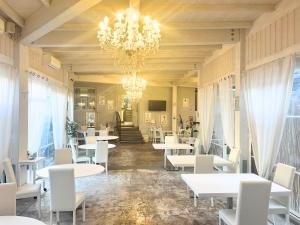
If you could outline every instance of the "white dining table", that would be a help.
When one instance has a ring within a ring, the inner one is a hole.
[[[96,143],[94,144],[89,144],[79,145],[78,147],[79,149],[90,150],[96,150]],[[114,148],[117,146],[114,144],[110,144],[109,142],[108,147],[110,149]]]
[[[76,178],[80,178],[84,177],[93,176],[100,174],[105,170],[103,166],[99,165],[91,164],[62,164],[60,165],[55,165],[43,168],[43,169],[37,171],[38,178],[39,177],[45,179],[49,178],[49,169],[60,168],[60,169],[69,168],[73,168],[74,170],[74,177]]]
[[[154,149],[159,150],[164,150],[164,168],[166,168],[167,157],[169,149],[170,150],[186,150],[193,149],[193,146],[189,145],[190,144],[176,143],[157,143],[159,144],[153,143],[152,145]]]
[[[174,167],[180,167],[183,169],[186,167],[194,167],[195,157],[195,155],[167,155],[167,158]],[[216,155],[214,155],[214,166],[217,167],[233,166],[233,162]]]
[[[109,135],[105,136],[96,136],[96,139],[99,141],[105,141],[116,140],[120,137],[117,136]]]
[[[237,197],[239,191],[240,181],[264,181],[267,180],[257,175],[248,173],[232,174],[227,174],[221,173],[223,174],[182,174],[181,176],[183,180],[187,185],[194,193],[195,199],[194,197],[194,201],[195,207],[197,202],[195,197],[223,197],[227,198],[227,208],[233,208],[233,197]],[[273,182],[271,189],[271,196],[282,197],[287,197],[291,194],[291,190],[283,187]]]
[[[38,220],[32,218],[19,216],[0,216],[0,225],[46,225],[46,224]]]

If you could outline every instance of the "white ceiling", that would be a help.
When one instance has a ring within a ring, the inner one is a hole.
[[[140,10],[142,14],[160,20],[162,33],[161,48],[157,54],[148,59],[145,67],[141,75],[158,85],[169,85],[173,84],[186,85],[196,85],[196,73],[191,72],[196,69],[209,57],[224,44],[233,44],[239,41],[240,29],[245,29],[250,27],[255,19],[264,14],[274,10],[279,0],[164,0],[140,0]],[[110,52],[104,52],[99,49],[96,37],[97,24],[106,16],[112,17],[116,12],[129,6],[129,0],[103,0],[85,11],[65,21],[58,27],[51,29],[43,36],[31,42],[32,46],[42,47],[46,51],[60,59],[65,64],[70,65],[75,73],[81,76],[83,80],[91,79],[106,82],[120,82],[123,72],[114,64]],[[22,18],[27,19],[32,14],[44,10],[44,12],[57,10],[60,0],[53,0],[50,6],[45,9],[44,0],[5,0]]]

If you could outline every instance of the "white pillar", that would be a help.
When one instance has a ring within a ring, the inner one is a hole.
[[[177,86],[172,86],[172,130],[173,134],[175,132],[176,134],[177,128]]]

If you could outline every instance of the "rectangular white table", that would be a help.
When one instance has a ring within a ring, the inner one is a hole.
[[[181,176],[184,181],[187,185],[194,193],[195,199],[196,204],[196,197],[227,197],[227,207],[232,209],[233,203],[233,197],[237,197],[239,190],[239,186],[241,181],[261,181],[265,180],[265,179],[254,174],[245,173],[241,174],[182,174]],[[287,197],[291,194],[291,190],[285,188],[275,183],[272,183],[271,192],[271,196],[282,197]]]
[[[154,149],[159,150],[164,150],[164,166],[166,169],[166,164],[167,154],[169,150],[184,150],[193,149],[193,146],[189,145],[190,144],[174,143],[162,143],[158,144],[154,143],[156,144],[152,144]]]
[[[167,158],[174,167],[181,167],[183,170],[184,168],[185,167],[194,167],[195,157],[195,155],[168,155]],[[216,167],[233,166],[233,162],[230,161],[223,158],[219,156],[214,155],[214,166]]]

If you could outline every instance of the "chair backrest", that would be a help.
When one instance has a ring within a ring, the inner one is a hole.
[[[12,165],[11,160],[7,158],[3,162],[4,170],[6,178],[6,182],[9,183],[16,183],[16,178]]]
[[[288,189],[292,189],[296,168],[285,164],[279,163],[278,162],[273,180],[273,182],[274,182]],[[289,203],[289,198],[283,197],[271,197],[275,200],[280,202],[286,206],[287,208]]]
[[[97,141],[96,145],[95,158],[95,163],[103,163],[108,161],[108,141]]]
[[[74,169],[72,168],[51,168],[53,169],[49,169],[49,173],[50,193],[50,210],[53,211],[71,211],[75,209],[76,195],[75,190],[75,186]]]
[[[17,187],[16,183],[2,183],[4,184],[0,184],[0,197],[1,201],[0,208],[0,216],[15,216],[16,214],[16,195]]]
[[[175,136],[165,136],[165,142],[166,144],[170,144],[177,143],[177,137]]]
[[[240,154],[240,151],[236,148],[232,148],[230,152],[229,157],[228,156],[229,161],[233,162],[234,166],[236,166],[238,162]]]
[[[87,131],[87,136],[95,136],[95,128],[88,128]]]
[[[294,176],[295,176],[296,168],[285,164],[279,163],[278,162],[273,180],[273,182],[274,182],[288,189],[291,189],[293,184]]]
[[[68,148],[63,148],[65,149],[57,149],[55,150],[54,161],[55,165],[66,164],[72,164],[72,150]]]
[[[72,139],[71,138],[70,143],[72,154],[72,155],[73,162],[76,162],[78,157],[78,150],[77,141],[76,141]]]
[[[99,136],[108,136],[108,130],[106,129],[102,130],[99,130]]]
[[[85,138],[86,144],[95,144],[97,140],[97,137],[95,136],[88,136]]]
[[[200,153],[200,147],[199,149],[200,143],[200,139],[199,138],[195,138],[194,145],[194,149],[195,155],[201,154]]]
[[[214,163],[214,156],[212,155],[197,155],[195,156],[194,173],[196,174],[200,174],[213,173]]]
[[[240,186],[237,203],[236,218],[236,225],[267,225],[267,221],[269,205],[270,192],[271,188],[271,182],[267,181],[241,181]]]

